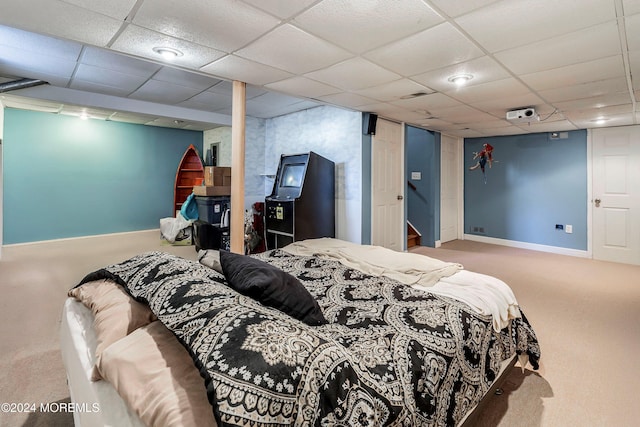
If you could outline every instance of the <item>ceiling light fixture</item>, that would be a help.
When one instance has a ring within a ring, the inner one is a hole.
[[[156,53],[160,55],[166,60],[172,60],[178,57],[183,56],[183,53],[179,50],[167,47],[154,47],[153,50]]]
[[[455,75],[448,78],[448,81],[455,84],[459,86],[466,84],[467,82],[473,78],[473,76],[469,74],[457,74],[459,75]]]
[[[591,121],[598,125],[601,125],[606,123],[607,119],[603,117],[599,117],[596,119]]]

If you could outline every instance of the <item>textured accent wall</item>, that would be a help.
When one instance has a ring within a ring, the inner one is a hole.
[[[587,209],[588,201],[587,148],[587,130],[562,132],[565,137],[553,140],[549,133],[544,133],[510,136],[464,139],[464,187],[465,233],[514,241],[581,250],[587,250]],[[493,167],[485,166],[485,177],[480,169],[469,170],[476,162],[473,152],[480,152],[485,142],[493,146]],[[573,234],[555,228],[556,224],[573,226]]]
[[[265,120],[259,118],[247,117],[245,124],[245,197],[244,204],[245,210],[250,209],[255,202],[264,202],[265,196],[265,182],[266,178],[264,172],[265,132]],[[232,166],[231,151],[232,153],[231,127],[220,127],[204,132],[203,153],[213,143],[219,143],[218,162],[218,166]]]
[[[28,242],[159,228],[159,218],[172,216],[173,189],[176,171],[181,158],[189,145],[202,146],[202,132],[173,129],[97,120],[81,120],[75,117],[11,109],[5,110],[4,149],[4,244]]]
[[[322,106],[266,120],[264,160],[264,170],[266,174],[275,174],[282,154],[294,154],[312,151],[334,162],[336,169],[336,237],[358,243],[361,243],[362,205],[362,122],[361,113],[326,106]],[[266,195],[272,192],[273,179],[267,179],[264,185]]]

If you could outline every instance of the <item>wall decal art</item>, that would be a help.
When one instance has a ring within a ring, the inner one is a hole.
[[[486,185],[486,174],[485,167],[488,162],[490,168],[492,167],[493,159],[493,146],[487,143],[483,144],[483,149],[479,152],[474,152],[473,160],[477,159],[477,163],[473,166],[468,169],[474,170],[480,167],[484,177],[484,181]]]

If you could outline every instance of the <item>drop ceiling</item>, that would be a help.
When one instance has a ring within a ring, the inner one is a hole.
[[[7,106],[70,114],[86,113],[100,118],[202,130],[231,123],[231,80],[247,82],[247,115],[268,118],[325,104],[366,112],[459,137],[495,136],[639,124],[640,88],[640,0],[254,0],[192,0],[184,3],[171,0],[4,0],[0,20],[0,84],[21,78],[40,79],[49,84],[1,93],[0,101]],[[526,123],[507,122],[506,111],[533,106],[541,119]],[[153,49],[164,46],[180,51],[182,55],[167,63]],[[449,81],[450,77],[463,73],[473,77],[460,88]]]

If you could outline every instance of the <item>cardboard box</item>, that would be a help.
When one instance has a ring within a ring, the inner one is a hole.
[[[205,178],[204,180],[205,186],[231,186],[231,167],[227,167],[207,166],[205,169]]]
[[[226,186],[197,186],[193,187],[193,193],[197,196],[227,196],[231,195],[231,186],[230,185]]]

